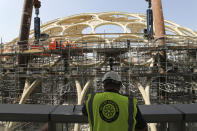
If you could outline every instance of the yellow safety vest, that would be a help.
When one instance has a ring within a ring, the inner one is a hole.
[[[88,95],[88,99],[86,102],[86,108],[88,115],[88,119],[91,131],[135,131],[136,120],[137,108],[137,99],[124,96],[123,96],[117,93],[111,92],[105,92],[103,93],[90,94]]]

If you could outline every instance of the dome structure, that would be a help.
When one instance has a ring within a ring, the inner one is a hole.
[[[68,17],[60,18],[50,21],[46,23],[41,26],[41,32],[47,34],[51,37],[60,37],[66,40],[67,39],[71,39],[75,41],[86,40],[86,41],[91,40],[104,39],[104,37],[109,40],[116,39],[116,40],[126,38],[130,38],[134,41],[142,41],[146,42],[146,41],[143,36],[143,31],[146,27],[146,15],[142,14],[129,13],[123,12],[104,12],[102,13],[87,13],[69,16]],[[165,21],[165,25],[166,33],[167,35],[181,36],[190,37],[190,39],[195,39],[192,37],[197,37],[197,32],[193,31],[194,30],[179,25],[173,22],[166,20]],[[118,27],[116,28],[121,28],[122,32],[118,32],[119,34],[115,33],[111,33],[110,37],[111,36],[113,35],[116,37],[110,38],[106,36],[97,35],[104,32],[96,32],[97,28],[104,26],[108,26],[109,25],[113,25]],[[15,44],[18,40],[18,38],[16,38],[10,42],[9,41],[9,45],[11,44]],[[33,29],[30,33],[30,40],[34,39],[33,36]],[[168,36],[168,39],[172,37]],[[89,32],[85,31],[88,30]]]

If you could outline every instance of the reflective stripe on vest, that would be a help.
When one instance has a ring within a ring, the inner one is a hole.
[[[127,112],[128,116],[128,126],[127,130],[130,131],[135,131],[136,120],[135,119],[137,112],[137,108],[136,103],[137,105],[137,100],[134,98],[127,97],[128,103],[128,114]],[[86,102],[86,107],[88,115],[88,119],[90,126],[91,131],[95,130],[92,128],[97,128],[96,129],[95,131],[99,130],[98,129],[97,127],[96,125],[98,124],[96,123],[94,123],[94,119],[97,119],[93,117],[95,116],[93,115],[97,115],[92,113],[94,112],[95,114],[94,110],[93,105],[94,96],[96,101],[97,98],[97,100],[99,99],[95,96],[97,96],[94,92],[92,95],[91,93],[91,97],[89,94],[88,99]],[[119,97],[116,97],[118,99],[115,99],[119,101],[118,98]],[[100,96],[99,94],[98,98]],[[125,96],[124,100],[126,98]],[[120,100],[122,100],[121,98]],[[120,106],[119,108],[121,108]],[[124,108],[123,106],[122,108]],[[93,127],[95,126],[96,126],[96,127]]]
[[[128,106],[129,117],[128,115],[128,127],[129,125],[128,131],[134,131],[135,130],[136,120],[134,119],[137,113],[137,110],[136,105],[137,107],[136,102],[137,104],[136,99],[129,97],[128,100],[129,104],[128,102],[129,105]]]
[[[94,100],[95,93],[92,93],[90,98],[88,102],[88,113],[90,117],[91,126],[89,127],[93,128],[90,130],[93,131],[94,123],[93,109],[93,98]]]

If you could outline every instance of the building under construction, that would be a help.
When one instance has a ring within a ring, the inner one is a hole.
[[[39,38],[35,37],[36,31],[30,30],[28,41],[22,41],[19,36],[12,41],[5,44],[1,44],[0,51],[0,102],[14,104],[39,104],[56,105],[83,104],[88,93],[93,92],[103,92],[101,79],[105,72],[113,70],[119,73],[123,82],[123,86],[121,93],[127,95],[137,97],[139,104],[166,104],[189,103],[197,103],[197,32],[179,25],[168,20],[164,20],[166,34],[159,36],[151,23],[151,20],[147,23],[147,15],[121,12],[105,12],[103,13],[94,13],[80,14],[53,20],[41,26]],[[104,25],[112,25],[120,27],[123,32],[117,33],[99,33],[94,30]],[[89,29],[87,34],[82,32]],[[27,129],[29,125],[23,127],[23,129]],[[14,128],[19,128],[16,123]]]

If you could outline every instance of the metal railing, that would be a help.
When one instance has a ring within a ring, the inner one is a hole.
[[[87,117],[83,116],[81,111],[82,107],[83,106],[77,105],[59,105],[55,106],[49,105],[36,105],[20,104],[22,105],[16,104],[0,104],[0,121],[29,122],[41,122],[48,123],[48,131],[52,131],[56,130],[56,123],[88,123]],[[139,105],[139,108],[145,120],[149,123],[168,123],[168,131],[186,131],[186,123],[191,122],[197,122],[197,104],[174,104],[170,105]]]

